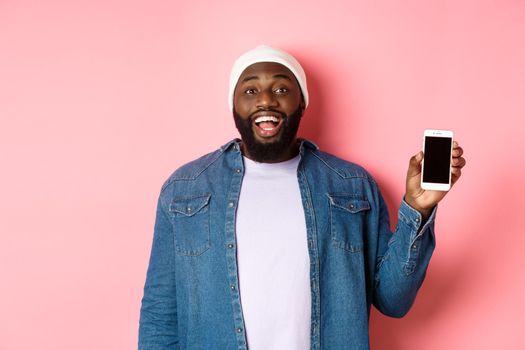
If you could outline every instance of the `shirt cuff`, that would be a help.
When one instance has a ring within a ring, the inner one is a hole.
[[[411,227],[414,231],[418,232],[417,236],[419,236],[428,226],[433,224],[435,218],[438,205],[434,206],[427,220],[423,222],[423,219],[421,213],[409,205],[403,197],[401,204],[399,212],[401,214],[399,218],[406,224]]]

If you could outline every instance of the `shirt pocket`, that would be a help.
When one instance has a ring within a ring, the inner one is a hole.
[[[366,218],[367,214],[370,210],[370,205],[367,199],[355,195],[343,194],[328,194],[330,205],[330,222],[332,243],[337,247],[353,253],[363,251],[363,233],[366,228]]]
[[[196,256],[201,255],[210,248],[210,216],[209,212],[210,194],[187,197],[181,197],[173,199],[170,205],[169,210],[173,217],[173,223],[175,246],[176,251],[178,255]]]

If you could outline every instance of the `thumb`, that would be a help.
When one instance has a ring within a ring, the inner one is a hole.
[[[407,174],[408,177],[413,177],[419,175],[421,172],[421,163],[423,159],[424,156],[422,150],[415,155],[411,157]]]

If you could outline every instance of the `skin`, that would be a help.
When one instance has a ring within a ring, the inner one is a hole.
[[[280,64],[272,62],[260,62],[247,67],[240,76],[234,92],[234,108],[241,118],[247,120],[253,120],[264,111],[268,110],[283,113],[288,116],[297,110],[299,106],[303,111],[305,107],[300,88],[292,72],[287,68]],[[294,157],[298,154],[297,138],[295,137],[283,153],[272,162],[280,162],[288,160]],[[262,137],[254,131],[256,127],[253,123],[253,129],[257,140],[262,143],[274,142],[282,135],[282,128],[277,135],[270,137]],[[241,143],[241,149],[246,157],[253,159],[248,150]]]
[[[293,74],[284,66],[278,63],[262,62],[250,66],[241,74],[234,93],[234,107],[237,113],[244,119],[253,121],[260,111],[270,110],[290,115],[300,107],[303,111],[305,106],[299,86]],[[448,191],[423,190],[420,185],[421,181],[421,166],[424,155],[422,150],[410,158],[406,180],[405,201],[422,215],[423,220],[427,219],[433,209],[446,195]],[[454,141],[452,155],[452,186],[460,179],[462,169],[467,162],[463,156],[463,150],[456,141]],[[275,162],[285,161],[295,157],[298,153],[296,137]],[[260,142],[273,142],[280,136],[282,129],[277,135],[270,137],[262,137],[255,133],[256,137]],[[241,144],[241,149],[246,157],[253,159],[247,151]],[[252,128],[255,132],[255,123]]]

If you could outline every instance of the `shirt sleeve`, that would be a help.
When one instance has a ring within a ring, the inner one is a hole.
[[[437,206],[434,207],[430,215],[425,222],[419,212],[407,204],[403,198],[398,213],[398,222],[395,232],[391,233],[387,207],[381,193],[377,190],[375,210],[378,210],[377,243],[376,266],[374,280],[373,305],[384,314],[393,317],[402,317],[407,313],[413,304],[417,293],[424,280],[431,256],[435,248],[435,237],[434,228]]]
[[[162,204],[160,196],[157,207],[152,246],[144,289],[140,312],[138,350],[149,350],[172,349],[178,344],[177,323],[177,309],[176,296],[174,243],[173,228],[168,214]]]

